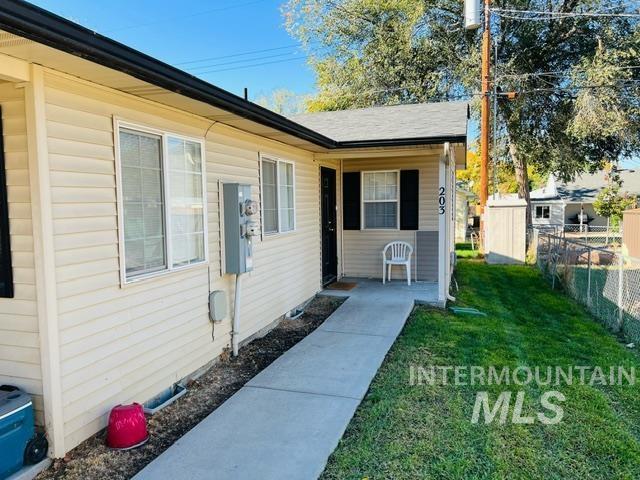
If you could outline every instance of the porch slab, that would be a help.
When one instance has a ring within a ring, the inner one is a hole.
[[[434,282],[413,281],[411,285],[407,285],[406,281],[402,280],[396,280],[388,281],[384,285],[381,279],[371,278],[343,277],[340,282],[357,284],[352,290],[341,290],[325,289],[319,294],[329,296],[350,297],[357,298],[361,296],[378,301],[383,301],[394,298],[400,297],[410,299],[416,304],[444,307],[444,302],[438,299],[438,284]]]
[[[401,330],[415,303],[420,302],[435,304],[437,300],[437,284],[416,284],[409,287],[396,282],[383,286],[379,281],[354,279],[358,286],[350,291],[325,290],[323,294],[349,297],[321,326],[285,353],[134,477],[138,480],[170,478],[196,480],[208,478],[225,479],[277,479],[288,478],[313,479],[319,476],[385,357]]]

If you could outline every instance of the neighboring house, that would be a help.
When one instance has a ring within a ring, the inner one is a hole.
[[[579,215],[583,213],[583,222],[587,222],[590,226],[607,226],[607,219],[597,214],[594,209],[593,203],[600,190],[606,186],[605,173],[601,171],[593,174],[584,174],[577,176],[573,182],[558,182],[553,175],[549,176],[546,187],[530,191],[533,225],[549,225],[580,224]],[[625,171],[620,173],[623,184],[622,191],[640,197],[640,172]]]
[[[469,224],[469,204],[476,198],[475,194],[459,186],[456,189],[456,210],[455,233],[455,242],[465,242],[467,239],[467,232]]]
[[[0,383],[16,384],[34,396],[38,422],[46,427],[53,456],[59,457],[105,426],[108,410],[117,403],[143,402],[174,383],[211,364],[231,342],[235,276],[227,273],[222,191],[224,183],[247,183],[258,206],[258,234],[253,241],[253,271],[245,275],[236,340],[245,343],[268,328],[281,316],[315,295],[325,283],[344,276],[381,277],[381,250],[388,240],[405,240],[413,244],[416,278],[437,284],[441,304],[448,295],[453,247],[455,168],[464,168],[468,106],[461,102],[377,108],[303,116],[290,120],[46,11],[18,0],[0,2],[0,106],[2,110],[2,167],[0,241]],[[208,310],[209,292],[222,291],[228,302],[223,320],[211,324]]]

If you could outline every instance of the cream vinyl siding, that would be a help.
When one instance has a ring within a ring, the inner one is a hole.
[[[106,425],[108,409],[119,403],[145,400],[215,359],[230,342],[230,314],[213,328],[208,316],[208,290],[224,290],[228,295],[228,308],[232,312],[234,276],[222,274],[220,192],[221,182],[251,183],[254,199],[259,200],[259,153],[263,152],[295,162],[297,231],[256,239],[254,250],[254,272],[244,275],[241,314],[241,340],[272,324],[278,317],[315,294],[320,288],[318,213],[318,169],[311,154],[122,93],[50,72],[45,77],[46,120],[51,170],[64,417],[65,451],[70,449]],[[119,277],[115,161],[113,138],[114,118],[194,138],[205,137],[209,264],[169,273],[121,287]]]
[[[42,379],[41,371],[36,298],[30,191],[29,182],[27,135],[24,94],[24,88],[17,88],[15,83],[0,83],[0,104],[2,108],[2,120],[4,135],[4,149],[8,195],[9,216],[14,286],[15,291],[14,298],[0,298],[0,383],[16,385],[32,395],[35,407],[37,423],[43,424]]]
[[[419,229],[427,231],[438,231],[438,210],[437,206],[438,182],[438,164],[439,158],[437,154],[425,154],[425,156],[357,159],[344,159],[343,164],[343,172],[393,170],[419,170]],[[412,259],[412,277],[416,275],[415,262],[415,231],[405,230],[345,230],[343,244],[344,253],[343,257],[344,271],[344,276],[382,278],[382,250],[387,243],[396,240],[406,241],[414,247],[414,255]],[[407,278],[404,269],[393,267],[393,279]],[[437,263],[437,248],[435,252],[436,258],[427,263]],[[434,255],[432,249],[429,255]]]
[[[260,153],[293,162],[295,166],[295,183],[296,231],[259,236],[254,241],[254,271],[243,275],[243,302],[241,306],[241,339],[247,338],[270,324],[280,316],[314,295],[320,288],[320,267],[318,260],[320,253],[319,214],[319,168],[310,153],[253,136],[222,125],[212,127],[207,139],[207,172],[208,185],[216,185],[220,182],[238,182],[252,184],[252,195],[255,200],[260,200],[259,176],[260,172],[259,159]],[[209,193],[209,215],[219,216],[218,195]],[[229,308],[233,309],[233,276],[225,275],[224,280],[224,288],[231,293]],[[217,225],[210,223],[209,236],[219,239]],[[219,268],[212,270],[213,281],[219,283]],[[210,246],[210,254],[219,249]]]

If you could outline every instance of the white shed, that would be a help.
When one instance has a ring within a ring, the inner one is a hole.
[[[469,207],[470,201],[474,199],[475,195],[471,192],[459,187],[456,190],[456,207],[455,230],[455,242],[465,242],[468,225]]]
[[[526,200],[515,198],[503,198],[501,199],[490,199],[487,204],[485,212],[485,250],[487,263],[494,264],[515,264],[524,263],[525,259],[526,239]]]

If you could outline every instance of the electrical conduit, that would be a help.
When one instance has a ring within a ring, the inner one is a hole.
[[[240,312],[241,290],[241,274],[237,272],[236,277],[235,293],[234,306],[234,312],[232,322],[232,353],[235,358],[238,354],[239,341],[240,325]]]

